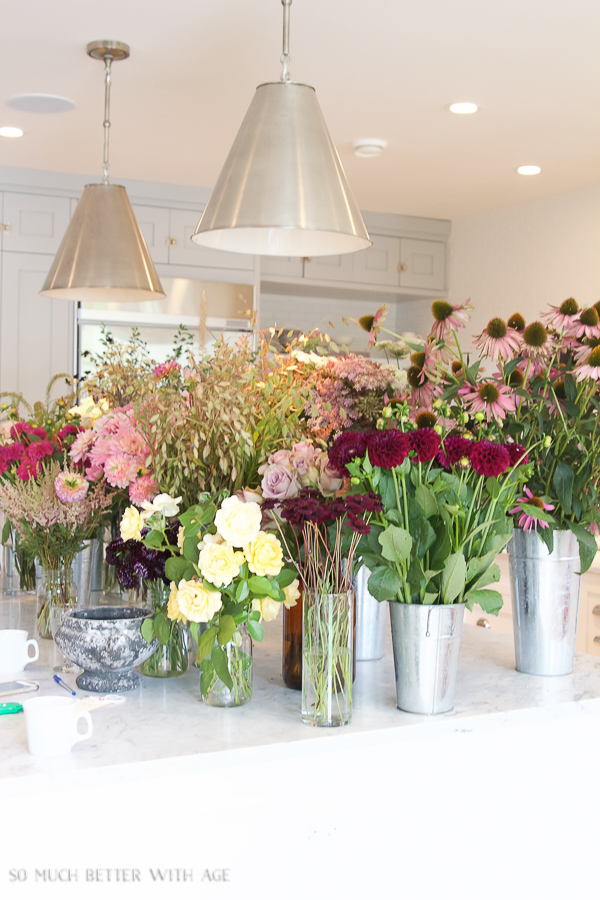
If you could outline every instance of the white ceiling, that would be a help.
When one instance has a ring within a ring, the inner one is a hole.
[[[451,219],[600,183],[600,0],[294,0],[291,9],[291,78],[312,84],[361,209]],[[0,164],[101,176],[104,66],[86,56],[85,45],[93,39],[115,39],[131,44],[131,59],[113,66],[111,150],[111,179],[128,178],[212,187],[258,83],[279,80],[282,23],[281,0],[0,0],[0,125],[18,125],[26,132],[22,139],[0,138]],[[53,115],[18,112],[5,105],[9,96],[30,91],[65,95],[75,100],[75,110]],[[377,160],[354,157],[351,142],[363,136],[387,139],[389,148]],[[472,99],[481,107],[474,116],[458,116],[447,112],[450,102]],[[517,166],[534,163],[543,168],[539,176],[517,176]]]

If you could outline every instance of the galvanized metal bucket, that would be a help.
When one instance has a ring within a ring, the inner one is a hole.
[[[92,592],[100,592],[102,588],[103,566],[103,541],[92,539],[85,542],[84,548],[74,556],[72,567],[73,571],[73,579],[77,587],[78,608],[87,608],[90,604],[90,597]]]
[[[516,669],[523,673],[548,676],[565,675],[573,671],[580,592],[580,557],[577,539],[571,531],[555,531],[553,553],[549,553],[546,546],[536,533],[515,529],[508,546],[516,662]]]
[[[386,604],[378,602],[368,591],[368,582],[371,572],[366,566],[362,566],[354,577],[353,584],[356,601],[356,661],[376,660],[383,657],[385,650],[385,643],[387,632],[388,618]]]
[[[465,604],[427,606],[394,602],[389,602],[396,681],[397,707],[404,711],[422,714],[436,714],[449,711],[453,705]]]

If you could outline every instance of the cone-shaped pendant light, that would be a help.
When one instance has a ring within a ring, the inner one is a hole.
[[[165,294],[158,278],[124,186],[108,184],[108,143],[110,88],[110,67],[113,60],[126,59],[129,55],[129,47],[121,42],[111,41],[96,41],[87,46],[88,55],[105,61],[105,105],[104,182],[85,187],[41,291],[43,296],[80,301],[120,301],[124,302],[164,298]]]
[[[275,256],[319,256],[354,252],[370,246],[371,242],[358,207],[353,197],[312,87],[290,81],[287,66],[289,59],[289,8],[292,0],[282,0],[284,11],[283,71],[281,81],[259,85],[200,221],[192,237],[196,243],[216,249]]]

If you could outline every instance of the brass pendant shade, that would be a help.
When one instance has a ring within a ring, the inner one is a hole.
[[[287,80],[259,85],[192,239],[196,243],[216,249],[252,254],[280,256],[319,256],[349,253],[367,248],[371,242],[358,207],[347,182],[339,156],[329,134],[313,87]]]
[[[90,184],[85,187],[41,291],[42,296],[61,298],[76,301],[133,301],[164,298],[165,294],[158,278],[124,186],[115,184]]]

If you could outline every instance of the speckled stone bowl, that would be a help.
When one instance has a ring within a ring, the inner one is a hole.
[[[152,615],[152,610],[148,608],[102,606],[81,610],[73,610],[66,614],[55,636],[55,643],[66,658],[83,668],[84,672],[77,677],[76,685],[83,690],[106,693],[130,690],[138,687],[140,678],[132,669],[149,658],[159,645],[157,639],[149,645],[141,634],[141,625],[145,618]]]

